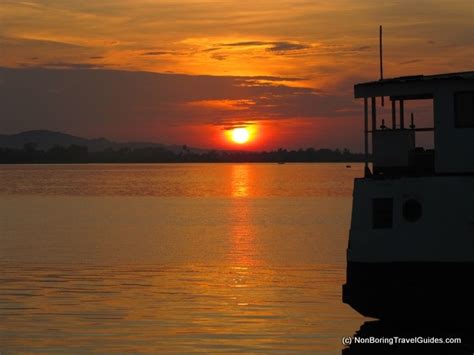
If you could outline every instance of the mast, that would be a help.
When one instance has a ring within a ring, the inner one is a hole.
[[[380,80],[383,80],[383,55],[382,36],[382,25],[380,25],[379,28],[379,52],[380,70]],[[382,95],[381,101],[381,105],[383,108],[384,104],[384,98]]]

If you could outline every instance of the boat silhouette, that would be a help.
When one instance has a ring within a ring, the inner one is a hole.
[[[347,269],[346,282],[343,288],[343,301],[365,316],[386,320],[428,319],[439,320],[473,319],[474,315],[474,293],[470,282],[474,271],[474,71],[424,76],[420,75],[381,80],[354,85],[355,97],[364,100],[365,173],[363,178],[356,178],[354,182],[353,206],[347,253]],[[433,127],[416,127],[413,117],[410,125],[406,125],[404,111],[405,103],[411,100],[433,100]],[[381,97],[388,97],[391,103],[391,123],[388,127],[377,116],[377,100]],[[434,136],[434,149],[425,150],[416,146],[416,137],[418,132],[431,132]],[[369,138],[371,139],[372,167],[369,166]]]

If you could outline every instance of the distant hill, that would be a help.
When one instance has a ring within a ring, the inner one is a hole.
[[[269,151],[234,151],[197,149],[179,145],[167,145],[145,142],[126,142],[122,143],[111,141],[105,138],[87,139],[63,133],[44,130],[36,130],[10,135],[0,135],[0,164],[46,163],[50,164],[85,163],[186,163],[253,162],[359,162],[364,160],[364,154],[358,153],[352,153],[347,149],[337,149],[333,150],[324,148],[319,149],[311,148],[292,150],[280,149]]]
[[[47,150],[55,146],[63,146],[78,145],[87,147],[90,152],[102,151],[109,148],[114,149],[125,147],[133,148],[158,147],[175,152],[182,151],[182,146],[176,145],[165,145],[157,143],[145,142],[116,142],[103,138],[88,139],[59,132],[44,130],[33,130],[10,135],[0,135],[0,147],[21,149],[26,143],[35,143],[38,150]],[[202,150],[189,147],[190,150],[197,152]]]

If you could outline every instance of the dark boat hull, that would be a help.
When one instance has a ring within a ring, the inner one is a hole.
[[[441,319],[452,320],[468,320],[474,318],[474,291],[471,286],[474,273],[474,262],[373,262],[369,263],[357,262],[348,262],[347,269],[347,281],[343,288],[343,302],[349,305],[364,316],[382,319],[404,320],[411,319],[437,320]]]

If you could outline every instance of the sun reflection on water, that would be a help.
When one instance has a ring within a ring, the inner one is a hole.
[[[241,197],[250,197],[250,192],[249,187],[251,178],[252,178],[251,174],[251,170],[249,166],[240,164],[232,165],[231,178],[231,191],[232,197],[238,198]]]
[[[252,191],[251,189],[253,176],[251,166],[244,164],[237,164],[232,166],[231,179],[231,189],[233,198],[231,212],[231,219],[232,223],[230,227],[230,236],[231,240],[230,247],[231,265],[244,266],[254,266],[259,263],[257,254],[256,237],[255,229],[252,222],[252,202],[245,197],[252,197]]]

